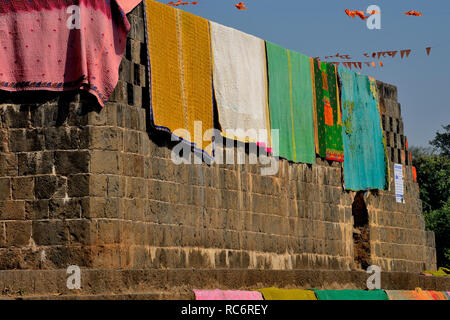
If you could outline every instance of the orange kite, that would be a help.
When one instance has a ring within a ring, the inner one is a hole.
[[[239,10],[244,10],[248,9],[243,2],[239,2],[238,4],[235,4],[235,7]]]
[[[422,13],[415,11],[411,10],[413,11],[409,11],[403,14],[410,16],[422,16]]]

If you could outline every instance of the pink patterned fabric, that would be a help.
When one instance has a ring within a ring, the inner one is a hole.
[[[193,290],[195,294],[197,300],[255,300],[263,300],[262,293],[255,291],[236,291],[230,290],[226,291],[217,289],[215,290]]]
[[[142,0],[117,0],[117,2],[122,9],[125,13],[126,14],[128,13],[138,5]]]
[[[14,91],[33,90],[65,91],[67,90],[84,89],[95,95],[102,106],[107,102],[118,81],[118,71],[125,49],[127,36],[130,26],[124,13],[140,1],[132,0],[122,9],[121,5],[126,1],[104,0],[0,0],[0,90]]]

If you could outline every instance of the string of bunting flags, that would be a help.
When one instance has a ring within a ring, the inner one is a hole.
[[[350,60],[353,58],[347,54],[338,54],[330,56],[325,56],[324,60],[337,66],[341,65],[341,64],[345,67],[352,69],[353,67],[361,70],[363,66],[372,67],[378,66],[383,67],[384,65],[383,61],[370,61],[366,62],[362,61],[327,61],[331,59],[335,60],[337,59],[346,60]],[[413,50],[411,49],[404,49],[402,50],[382,51],[378,51],[370,53],[364,53],[363,56],[370,59],[375,59],[390,58],[388,57],[395,58],[399,52],[401,59],[408,58]],[[426,47],[427,56],[430,56],[432,47]],[[314,58],[320,61],[321,59],[319,56]]]

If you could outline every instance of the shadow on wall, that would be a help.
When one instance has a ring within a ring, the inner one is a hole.
[[[29,112],[29,117],[33,116],[33,111],[44,105],[57,103],[58,111],[55,119],[49,119],[51,123],[55,123],[56,126],[63,126],[70,114],[71,104],[79,104],[81,108],[76,108],[78,116],[84,116],[94,111],[100,113],[102,109],[94,96],[83,90],[79,90],[75,91],[60,91],[56,92],[50,91],[28,91],[16,92],[0,91],[0,104],[10,104],[20,106],[20,112]],[[55,117],[54,113],[48,116]],[[26,120],[34,120],[32,119],[23,119]]]

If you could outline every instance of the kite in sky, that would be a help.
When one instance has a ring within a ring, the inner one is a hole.
[[[175,3],[172,1],[169,2],[168,5],[176,6],[183,5],[187,5],[191,4],[195,5],[199,2],[195,1],[190,3],[191,2],[183,2],[180,0],[179,1]]]
[[[412,11],[409,11],[403,14],[410,16],[422,16],[422,13],[416,11],[410,10]]]
[[[239,2],[238,4],[235,4],[235,7],[239,10],[244,10],[248,9],[243,2]]]
[[[370,14],[367,16],[365,16],[364,11],[360,11],[356,10],[352,11],[348,9],[346,9],[345,12],[348,16],[354,18],[357,16],[361,18],[363,20],[365,20],[372,15],[373,15],[379,12],[376,11],[374,10],[371,12],[367,12]]]

